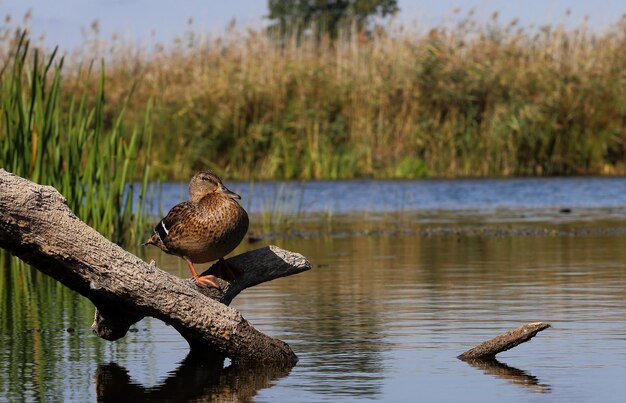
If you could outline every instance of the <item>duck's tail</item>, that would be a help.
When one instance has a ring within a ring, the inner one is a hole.
[[[147,241],[142,244],[142,246],[153,245],[158,247],[161,242],[161,240],[155,232]]]

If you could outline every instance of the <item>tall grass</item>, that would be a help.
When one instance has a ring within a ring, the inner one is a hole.
[[[85,84],[80,67],[85,60],[103,56],[107,61],[107,114],[125,102],[128,87],[139,82],[134,98],[126,106],[125,121],[141,123],[146,100],[154,97],[155,156],[150,163],[154,174],[162,178],[186,180],[198,169],[212,168],[232,179],[392,177],[397,178],[475,176],[626,174],[626,51],[626,17],[600,31],[591,31],[584,22],[569,30],[564,25],[535,28],[497,21],[477,22],[470,16],[454,15],[453,22],[422,33],[392,24],[366,35],[345,28],[336,41],[303,37],[272,38],[264,30],[231,28],[222,36],[198,35],[190,25],[188,33],[170,43],[148,47],[126,43],[118,39],[103,42],[95,31],[72,56],[71,67],[65,70],[63,92],[70,95],[84,93]]]
[[[520,28],[515,21],[504,25],[495,18],[483,24],[457,15],[455,25],[444,25],[423,34],[392,25],[368,35],[347,32],[335,42],[291,38],[279,41],[260,30],[229,30],[223,37],[199,36],[191,26],[187,34],[167,45],[145,48],[118,42],[92,42],[88,52],[102,52],[110,61],[106,79],[114,95],[138,78],[142,79],[134,105],[129,105],[128,117],[138,121],[143,100],[156,94],[155,133],[158,138],[152,167],[162,176],[187,180],[196,169],[210,167],[237,178],[309,178],[552,175],[625,173],[626,78],[626,18],[600,32],[589,31],[584,22],[572,30],[562,27]]]
[[[117,115],[106,115],[104,66],[99,70],[95,87],[87,87],[83,91],[67,94],[62,87],[68,79],[63,73],[64,58],[57,58],[55,51],[47,57],[37,49],[31,49],[25,32],[8,51],[10,58],[0,75],[0,92],[2,96],[0,103],[0,166],[11,172],[39,183],[54,186],[65,196],[71,209],[82,219],[115,242],[123,243],[136,239],[144,229],[141,205],[133,212],[133,195],[138,191],[141,199],[145,192],[149,166],[138,162],[151,153],[151,137],[149,120],[150,106],[145,110],[143,119],[128,133],[124,128],[123,121],[126,99],[116,104]],[[140,178],[140,185],[134,185],[135,178]],[[88,77],[90,69],[83,74]]]

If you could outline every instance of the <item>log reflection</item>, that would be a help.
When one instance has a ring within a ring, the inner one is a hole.
[[[207,357],[189,354],[180,364],[178,368],[170,374],[165,381],[154,387],[146,387],[133,381],[127,369],[114,362],[98,366],[95,376],[97,402],[145,401],[249,401],[260,390],[271,386],[271,382],[288,375],[292,367],[278,364],[257,364],[251,363],[233,364],[226,368],[223,367],[223,360],[207,359]]]
[[[499,361],[495,358],[476,358],[472,359],[461,359],[470,365],[482,371],[486,374],[508,381],[513,384],[523,386],[529,388],[536,393],[549,393],[551,390],[550,386],[545,384],[541,383],[537,377],[523,370],[509,366]]]

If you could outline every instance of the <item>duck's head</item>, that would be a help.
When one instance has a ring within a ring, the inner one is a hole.
[[[215,193],[224,195],[234,199],[242,199],[239,195],[231,191],[224,186],[220,178],[212,171],[201,171],[194,175],[191,180],[189,186],[189,191],[190,201],[197,202],[208,194]]]

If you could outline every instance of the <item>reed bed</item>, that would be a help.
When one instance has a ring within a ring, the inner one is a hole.
[[[116,105],[116,114],[108,113],[105,98],[105,68],[101,65],[99,72],[91,74],[89,67],[80,73],[95,83],[93,87],[88,85],[82,92],[65,92],[63,88],[69,78],[63,74],[63,58],[58,58],[54,52],[48,55],[37,49],[31,49],[27,36],[24,32],[14,40],[14,46],[6,48],[4,64],[0,74],[0,91],[2,95],[0,102],[0,167],[41,184],[52,185],[64,195],[70,207],[78,216],[115,242],[127,243],[138,239],[145,229],[141,202],[133,209],[133,199],[137,191],[141,201],[146,188],[149,168],[144,159],[151,152],[151,137],[149,120],[150,106],[144,106],[144,118],[131,130],[126,131],[123,121],[125,100]]]
[[[625,174],[626,64],[626,18],[600,32],[591,32],[584,23],[572,30],[558,27],[520,28],[515,21],[504,25],[495,18],[485,24],[457,16],[456,23],[421,33],[390,25],[367,35],[346,30],[337,41],[270,37],[262,30],[233,28],[221,37],[196,35],[193,29],[170,44],[149,49],[114,41],[93,43],[79,59],[93,52],[102,52],[110,62],[106,72],[111,94],[123,94],[130,82],[141,79],[133,108],[140,112],[145,99],[156,96],[154,170],[163,177],[186,179],[197,169],[211,167],[238,179],[379,177],[386,178],[600,174]]]
[[[303,37],[271,38],[264,30],[231,28],[221,36],[199,35],[191,24],[186,34],[165,45],[138,46],[118,39],[102,40],[97,33],[97,23],[81,49],[73,52],[64,89],[71,94],[84,92],[85,79],[76,80],[85,61],[105,57],[108,109],[124,103],[128,87],[137,82],[136,94],[126,106],[125,121],[132,123],[142,122],[146,100],[155,98],[154,129],[156,139],[150,166],[157,178],[187,180],[198,169],[213,168],[230,179],[293,179],[369,177],[386,178],[625,174],[626,62],[626,17],[600,31],[592,31],[583,23],[570,30],[563,26],[519,27],[516,21],[501,23],[496,16],[486,23],[456,14],[450,23],[423,33],[392,24],[365,35],[346,28],[336,41]]]

